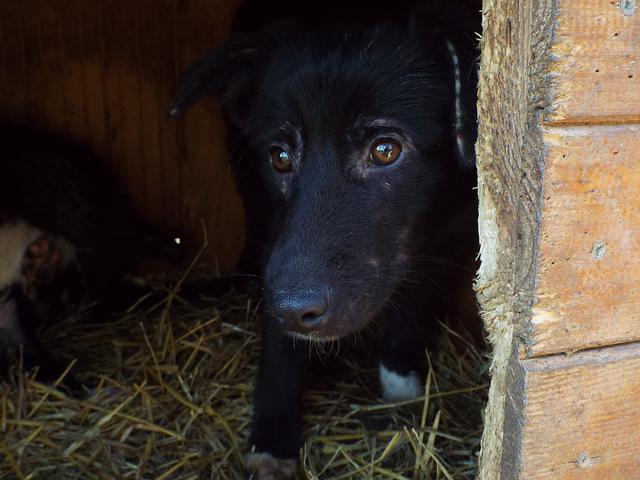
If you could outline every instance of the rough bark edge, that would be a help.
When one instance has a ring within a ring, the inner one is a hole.
[[[547,72],[552,34],[552,24],[555,4],[553,0],[484,0],[478,108],[479,136],[476,148],[478,167],[479,218],[481,266],[476,279],[476,288],[489,340],[493,348],[492,377],[479,462],[479,480],[519,479],[522,417],[526,379],[518,358],[520,347],[526,340],[534,292],[539,245],[544,157],[540,112],[549,105]]]

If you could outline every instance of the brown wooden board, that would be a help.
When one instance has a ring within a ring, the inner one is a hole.
[[[528,355],[544,355],[640,340],[640,159],[640,125],[548,128],[543,137],[547,148],[539,267],[528,347]]]
[[[554,102],[544,120],[553,123],[568,123],[640,121],[640,8],[635,1],[581,0],[558,0],[554,44],[551,50],[552,62],[550,69]]]
[[[524,361],[527,404],[523,413],[524,423],[522,441],[520,478],[529,480],[542,479],[582,480],[629,479],[640,478],[640,380],[640,343],[583,352],[570,356]]]
[[[635,71],[640,55],[636,1],[535,1],[485,0],[479,97],[479,138],[477,146],[479,177],[481,257],[477,291],[493,351],[492,378],[480,459],[480,480],[555,478],[581,479],[640,478],[639,396],[640,392],[640,319],[638,313],[640,290],[636,287],[640,266],[636,258],[640,240],[640,168],[640,95]]]
[[[479,134],[476,150],[478,163],[479,223],[481,247],[481,266],[478,272],[476,289],[489,339],[493,347],[491,368],[492,380],[485,417],[485,425],[480,455],[479,476],[480,480],[493,480],[518,477],[502,476],[502,461],[508,462],[509,471],[515,471],[513,465],[518,463],[522,407],[525,400],[522,396],[520,368],[517,354],[529,315],[536,277],[544,151],[540,126],[540,110],[546,105],[547,81],[546,70],[553,23],[553,2],[549,0],[514,2],[510,0],[484,0],[483,5],[483,23],[478,110]]]
[[[232,271],[242,247],[244,224],[243,211],[228,168],[224,128],[219,111],[211,101],[176,121],[167,117],[165,110],[170,101],[178,75],[191,61],[222,42],[228,33],[238,0],[140,1],[107,0],[102,2],[26,0],[19,2],[0,2],[0,122],[26,124],[88,146],[104,157],[129,192],[136,210],[156,226],[182,235],[192,256],[203,242],[203,225],[208,235],[210,248],[206,270]]]

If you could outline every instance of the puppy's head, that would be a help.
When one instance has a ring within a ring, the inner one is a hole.
[[[412,268],[419,247],[429,235],[430,221],[441,216],[444,179],[453,177],[464,161],[455,161],[455,90],[450,62],[443,61],[443,45],[433,36],[388,25],[349,33],[306,33],[288,26],[252,35],[235,37],[219,50],[202,58],[185,73],[174,105],[173,114],[205,94],[217,95],[258,156],[257,165],[274,201],[277,236],[265,269],[266,306],[270,313],[284,324],[289,332],[310,338],[323,339],[342,337],[360,329],[386,304]]]

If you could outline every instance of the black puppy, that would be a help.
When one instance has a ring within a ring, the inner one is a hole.
[[[384,397],[391,400],[419,396],[425,344],[433,334],[433,318],[442,306],[455,307],[454,288],[477,248],[474,155],[475,132],[476,34],[479,30],[478,12],[421,6],[405,9],[402,3],[351,3],[354,13],[330,1],[312,11],[290,4],[279,11],[292,18],[272,24],[260,31],[236,33],[223,47],[199,60],[184,74],[171,112],[175,114],[208,93],[220,97],[230,119],[249,144],[269,198],[272,248],[264,270],[264,315],[261,356],[256,387],[251,453],[247,465],[261,477],[276,473],[292,477],[300,440],[298,409],[305,368],[307,343],[303,341],[334,341],[364,329],[375,316],[385,317],[386,326],[381,355],[380,376]],[[269,9],[238,24],[252,26],[251,18],[266,21]],[[466,286],[471,289],[471,275],[466,275]]]

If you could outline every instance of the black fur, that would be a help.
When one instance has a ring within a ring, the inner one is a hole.
[[[304,342],[294,343],[283,331],[314,340],[341,338],[365,329],[374,316],[384,316],[387,324],[381,360],[386,367],[402,374],[419,369],[425,344],[433,334],[433,315],[456,302],[452,292],[462,280],[471,288],[472,259],[477,249],[474,147],[475,137],[476,34],[479,30],[478,12],[461,9],[441,9],[433,5],[407,6],[406,2],[353,4],[353,13],[333,1],[314,7],[269,2],[268,9],[252,17],[251,1],[237,24],[240,31],[218,50],[204,56],[184,74],[172,110],[174,115],[204,95],[217,95],[251,152],[238,171],[258,172],[266,197],[258,202],[269,207],[270,233],[264,240],[270,248],[263,269],[265,314],[261,360],[256,389],[252,442],[257,451],[283,458],[295,457],[299,444],[299,420],[297,413],[305,366]],[[371,164],[368,157],[373,144],[380,139],[400,144],[402,152],[393,164],[381,166]],[[289,173],[275,171],[269,159],[274,147],[286,150],[294,163]],[[454,63],[450,47],[457,52],[462,93],[456,106]],[[258,31],[251,29],[271,14],[285,17]]]

